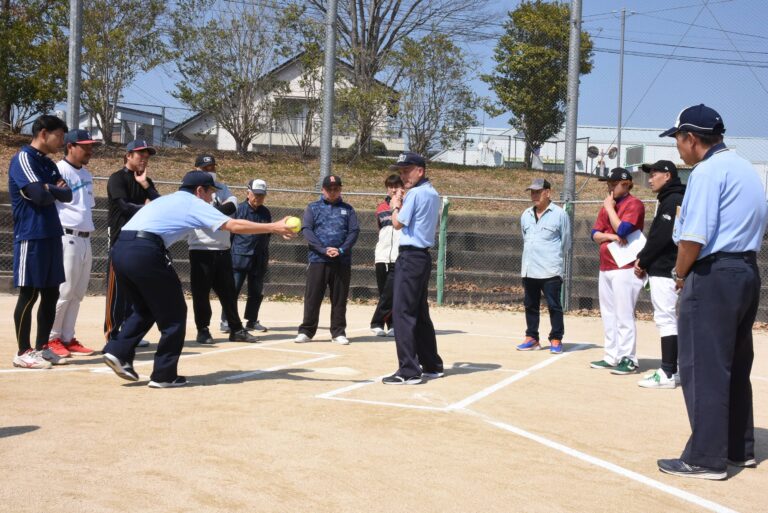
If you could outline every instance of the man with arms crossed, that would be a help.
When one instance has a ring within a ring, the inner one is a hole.
[[[393,227],[401,232],[394,279],[393,308],[393,319],[399,368],[395,373],[382,379],[383,384],[394,385],[410,385],[422,383],[424,377],[437,378],[444,376],[443,362],[438,353],[434,327],[429,314],[428,299],[428,289],[432,260],[429,250],[434,244],[440,206],[440,197],[426,177],[426,161],[421,155],[411,152],[405,152],[399,156],[398,161],[392,168],[399,171],[406,193],[399,192],[391,201]]]
[[[723,142],[724,122],[714,109],[701,104],[684,109],[679,115],[675,125],[660,136],[674,136],[681,158],[686,164],[694,165],[673,234],[679,248],[672,275],[681,291],[678,328],[680,378],[692,433],[680,458],[657,460],[658,467],[663,472],[684,477],[724,480],[727,476],[727,466],[756,467],[752,392],[750,377],[754,355],[752,329],[759,303],[761,283],[755,256],[762,243],[767,214],[764,190],[760,179],[751,163],[726,147]]]

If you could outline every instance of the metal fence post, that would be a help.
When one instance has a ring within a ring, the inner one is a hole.
[[[573,202],[565,200],[564,209],[570,220],[570,232],[569,243],[564,249],[564,275],[563,286],[561,290],[561,302],[564,312],[570,311],[571,307],[571,302],[573,279],[573,253],[575,225],[575,206]]]
[[[443,197],[440,224],[438,247],[437,280],[437,305],[443,305],[444,301],[444,286],[445,278],[446,256],[447,237],[448,215],[450,201],[448,197]]]

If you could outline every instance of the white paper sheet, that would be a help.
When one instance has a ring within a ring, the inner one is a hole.
[[[646,239],[641,230],[636,230],[627,237],[627,244],[621,247],[616,240],[608,244],[608,249],[613,257],[618,267],[622,267],[634,261],[639,253],[645,245]]]

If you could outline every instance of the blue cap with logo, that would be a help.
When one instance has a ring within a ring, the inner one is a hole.
[[[101,144],[102,141],[98,140],[94,140],[91,135],[87,130],[79,129],[74,129],[69,131],[65,135],[64,140],[65,144]]]
[[[151,156],[157,153],[155,148],[154,148],[147,143],[146,140],[141,140],[137,139],[132,141],[127,144],[126,148],[126,152],[131,152],[136,151],[147,150]]]
[[[399,156],[395,164],[391,165],[389,169],[398,169],[411,166],[426,168],[426,162],[423,156],[417,153],[413,152],[402,152]]]
[[[660,134],[659,137],[673,136],[680,131],[691,132],[699,134],[706,134],[719,135],[725,133],[725,128],[722,118],[717,111],[703,104],[699,104],[682,110],[678,115],[675,125],[669,129]]]

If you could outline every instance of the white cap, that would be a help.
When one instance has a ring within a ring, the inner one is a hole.
[[[267,185],[265,181],[260,179],[252,179],[247,185],[248,189],[255,194],[266,194],[267,190]]]

